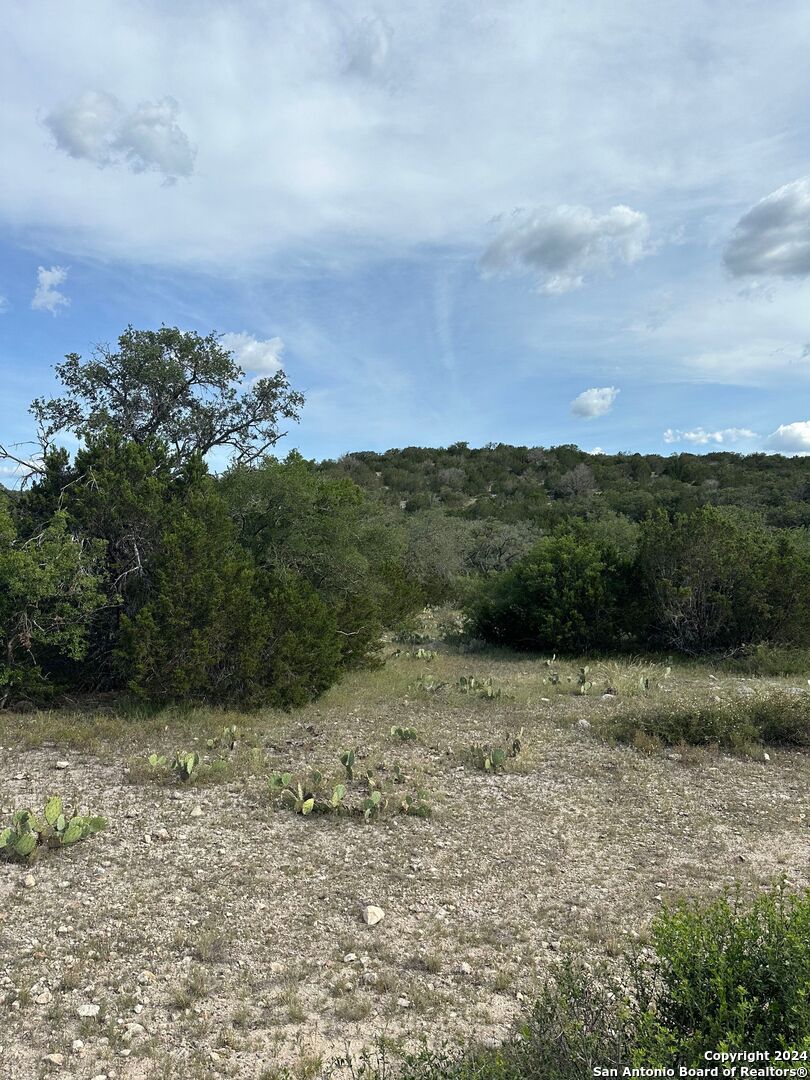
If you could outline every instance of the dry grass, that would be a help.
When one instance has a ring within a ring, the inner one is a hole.
[[[748,757],[706,748],[613,745],[597,736],[621,710],[662,709],[748,697],[805,679],[746,679],[695,665],[613,660],[590,662],[588,694],[577,693],[580,661],[440,649],[430,660],[406,655],[418,647],[398,646],[403,652],[379,670],[355,675],[301,712],[238,716],[225,711],[185,710],[120,714],[111,708],[0,717],[0,813],[41,801],[54,790],[109,817],[106,833],[35,865],[36,887],[24,888],[25,867],[5,866],[0,882],[0,1002],[14,1020],[4,1025],[1,1080],[43,1076],[42,1058],[59,1048],[76,1080],[114,1071],[119,1079],[226,1076],[258,1080],[288,1065],[294,1074],[316,1078],[332,1056],[384,1036],[397,1040],[501,1037],[525,1007],[551,959],[570,941],[594,956],[612,956],[643,936],[661,902],[683,895],[712,895],[735,883],[753,893],[781,874],[797,885],[808,885],[806,851],[810,758],[806,752],[774,750]],[[312,820],[270,809],[264,778],[271,769],[315,767],[337,778],[341,751],[356,747],[363,766],[396,763],[430,794],[435,814],[426,821],[396,816],[370,826],[349,818]],[[245,736],[218,784],[180,786],[155,779],[141,766],[148,753],[199,748],[233,722]],[[497,743],[523,726],[524,750],[500,775],[483,775],[463,763],[472,742]],[[503,690],[495,699],[464,692],[460,680],[471,676]],[[371,929],[359,917],[363,902],[377,903],[387,911],[383,922]],[[87,1000],[101,1004],[103,1022],[80,1020],[77,1007]],[[416,742],[391,737],[391,726],[416,728]],[[171,839],[144,841],[164,826]]]

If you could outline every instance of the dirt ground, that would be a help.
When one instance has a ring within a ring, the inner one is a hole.
[[[255,717],[209,712],[118,716],[110,705],[91,711],[0,717],[0,822],[22,806],[40,807],[52,792],[109,818],[108,830],[63,852],[47,852],[32,866],[0,862],[0,1078],[9,1080],[57,1076],[64,1080],[231,1077],[269,1080],[285,1065],[299,1078],[319,1077],[331,1058],[385,1037],[399,1043],[504,1037],[561,951],[571,945],[593,956],[616,956],[644,936],[662,902],[710,896],[737,884],[745,894],[784,876],[793,887],[810,886],[810,755],[773,749],[754,757],[640,751],[598,739],[599,719],[636,698],[719,697],[759,692],[797,680],[746,680],[701,669],[618,663],[595,669],[587,694],[577,694],[576,666],[494,654],[419,653],[406,645],[382,670],[357,674],[304,711]],[[272,807],[265,777],[272,769],[316,767],[340,779],[339,753],[355,746],[362,766],[399,764],[413,786],[427,789],[434,814],[426,820],[397,815],[369,825],[357,817],[304,817]],[[148,753],[198,748],[234,721],[244,733],[223,774],[187,787],[149,774]],[[523,727],[524,749],[502,774],[490,776],[471,767],[467,750],[474,741],[499,743]],[[493,680],[493,697],[464,692],[467,677]],[[365,902],[383,907],[386,917],[372,928],[361,919]],[[391,725],[413,726],[419,739],[402,743],[390,734]]]

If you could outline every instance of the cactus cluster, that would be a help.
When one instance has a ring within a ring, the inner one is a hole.
[[[34,858],[42,846],[58,848],[69,846],[102,830],[108,825],[102,816],[85,816],[77,813],[65,814],[62,798],[53,795],[46,803],[41,818],[28,809],[17,810],[12,816],[11,825],[0,830],[0,853],[10,859],[25,861]]]
[[[508,737],[506,747],[494,746],[487,744],[473,743],[467,751],[467,758],[474,768],[487,773],[494,773],[505,767],[508,760],[516,758],[520,753],[522,749],[523,729],[521,728],[517,735]]]
[[[356,783],[356,793],[352,802],[347,801],[348,789],[346,783],[325,783],[323,774],[316,770],[310,770],[305,777],[297,777],[290,772],[274,772],[268,778],[268,787],[278,807],[288,809],[305,817],[323,814],[353,814],[361,816],[367,822],[375,821],[389,814],[399,812],[410,816],[427,817],[432,813],[424,791],[405,794],[402,798],[396,797],[380,775],[385,769],[383,765],[365,771],[361,776],[354,777],[355,751],[348,751],[340,755],[340,761],[347,774],[347,784]],[[391,770],[391,784],[404,784],[407,779],[399,765],[394,765]]]
[[[403,741],[412,741],[417,739],[417,733],[415,729],[410,727],[395,726],[391,727],[390,732],[391,736]]]
[[[341,812],[346,789],[345,784],[339,783],[324,791],[322,787],[323,775],[316,770],[311,770],[306,779],[295,778],[292,773],[272,773],[268,778],[268,786],[272,795],[278,797],[281,806],[303,816],[313,814],[336,814]]]
[[[241,737],[241,733],[235,724],[223,728],[222,733],[217,737],[206,740],[206,746],[208,750],[217,749],[221,749],[227,751],[233,751]]]
[[[590,670],[588,666],[584,666],[579,670],[577,683],[578,687],[578,692],[581,696],[586,694],[592,689],[592,683],[588,678],[589,672]]]
[[[482,699],[495,700],[513,697],[509,693],[496,686],[492,678],[478,679],[473,676],[460,676],[456,687],[461,693],[474,695]]]

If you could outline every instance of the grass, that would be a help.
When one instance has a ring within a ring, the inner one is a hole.
[[[464,654],[439,646],[433,659],[395,656],[381,669],[354,673],[318,701],[296,712],[242,716],[215,709],[116,712],[98,700],[83,710],[0,716],[1,820],[17,806],[41,800],[57,786],[86,793],[111,824],[96,840],[38,865],[39,888],[24,890],[19,866],[0,879],[0,927],[6,940],[38,941],[37,951],[0,956],[0,984],[18,986],[47,974],[52,989],[64,984],[66,1032],[76,1036],[75,1000],[93,982],[113,1020],[132,1018],[132,993],[144,1000],[148,1026],[172,1009],[172,1035],[156,1034],[155,1055],[174,1062],[165,1075],[185,1075],[174,1047],[189,1042],[199,1047],[200,1066],[188,1060],[188,1077],[203,1076],[224,1016],[234,1032],[217,1067],[226,1075],[255,1075],[277,1058],[277,1076],[289,1076],[315,1028],[324,1062],[340,1050],[345,1035],[368,1046],[389,1028],[411,1053],[411,1064],[389,1052],[390,1069],[411,1068],[413,1077],[513,1077],[511,1041],[462,1060],[441,1043],[503,1041],[513,1023],[541,991],[567,942],[577,942],[577,959],[612,978],[625,961],[629,941],[650,942],[650,921],[663,902],[691,896],[710,898],[737,879],[750,899],[778,872],[805,883],[807,818],[801,807],[810,777],[806,732],[804,677],[749,677],[729,669],[656,657],[558,659],[490,650]],[[272,770],[340,776],[339,753],[357,746],[359,768],[400,765],[412,788],[427,789],[435,815],[425,820],[391,817],[370,826],[351,816],[313,820],[272,812],[265,777]],[[135,765],[153,751],[170,755],[179,747],[211,755],[204,743],[235,722],[244,734],[222,779],[196,798],[194,783],[156,782]],[[521,755],[495,776],[464,766],[464,754],[474,744],[497,746],[524,727]],[[26,1039],[8,1038],[22,1075],[36,1067],[40,1013],[28,1002]],[[157,978],[146,987],[121,985],[124,959],[130,971],[153,970]],[[361,904],[384,906],[387,918],[374,929],[361,923]],[[503,692],[499,698],[470,693],[469,677]],[[143,832],[165,825],[172,839],[145,845]],[[418,740],[392,738],[391,727],[414,728]],[[587,694],[578,693],[580,667],[589,665]],[[431,1046],[418,1061],[417,1040],[427,1032]],[[71,924],[70,941],[53,935],[61,921]],[[434,678],[440,689],[421,690],[420,675]],[[764,769],[763,747],[780,747]],[[312,1076],[329,1076],[329,1064],[317,1064]],[[295,977],[270,973],[275,960]],[[68,772],[53,771],[62,756],[71,762]],[[90,963],[83,942],[91,942],[98,958]],[[336,977],[353,984],[335,993]],[[519,1022],[537,1026],[533,1011]],[[359,963],[342,964],[350,951]],[[88,1024],[88,1039],[102,1029]]]

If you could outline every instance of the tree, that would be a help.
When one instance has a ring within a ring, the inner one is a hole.
[[[466,606],[473,632],[491,643],[526,649],[570,651],[615,645],[619,639],[621,626],[620,598],[623,591],[623,573],[621,567],[612,565],[595,544],[578,541],[570,536],[545,537],[511,569],[485,580]]]
[[[83,541],[70,534],[66,513],[60,511],[35,535],[21,542],[6,507],[0,504],[0,702],[1,708],[16,694],[42,694],[48,687],[43,665],[47,661],[52,669],[62,660],[79,660],[85,655],[90,618],[105,600],[98,571],[104,545],[96,541]]]
[[[164,528],[150,571],[149,596],[133,617],[123,615],[116,660],[126,687],[138,696],[157,702],[169,700],[285,706],[300,705],[321,693],[338,678],[341,649],[333,615],[307,582],[293,575],[283,578],[261,570],[237,541],[226,505],[209,482],[195,486]]]
[[[671,519],[663,510],[651,516],[642,524],[637,569],[647,606],[650,635],[666,645],[692,655],[716,651],[736,652],[743,646],[766,642],[803,646],[810,638],[810,550],[807,539],[793,531],[769,529],[755,516],[732,510],[704,507],[689,514],[680,514]]]
[[[96,346],[91,360],[85,361],[77,354],[70,354],[54,369],[66,392],[58,398],[34,400],[30,409],[37,422],[43,451],[50,447],[55,436],[67,430],[83,440],[91,439],[113,427],[123,439],[139,444],[164,441],[176,468],[218,447],[230,447],[237,462],[251,461],[263,455],[285,434],[278,429],[282,420],[296,420],[304,397],[291,389],[283,370],[241,388],[245,374],[214,332],[206,336],[165,326],[156,331],[136,330],[130,325],[118,339],[118,352],[105,345]]]
[[[365,663],[378,647],[383,629],[398,624],[421,605],[421,594],[412,581],[408,581],[402,569],[405,540],[402,528],[394,523],[391,513],[375,502],[348,477],[319,470],[294,450],[282,461],[268,457],[255,467],[235,466],[222,478],[220,489],[229,506],[240,542],[253,556],[259,566],[279,576],[299,575],[307,580],[335,615],[345,666]]]

